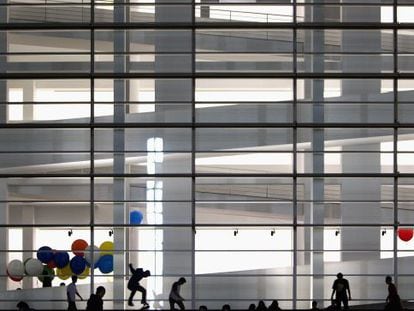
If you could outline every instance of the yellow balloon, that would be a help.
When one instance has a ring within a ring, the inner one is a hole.
[[[109,241],[106,241],[102,243],[99,248],[100,250],[101,255],[113,255],[114,246],[113,242]]]
[[[90,268],[88,267],[86,267],[84,271],[79,275],[78,276],[79,279],[84,279],[88,277],[90,272]]]
[[[72,276],[72,272],[69,264],[62,268],[57,268],[57,275],[60,279],[65,280]]]

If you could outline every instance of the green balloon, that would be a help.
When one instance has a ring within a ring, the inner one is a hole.
[[[46,277],[51,279],[49,280],[51,281],[53,280],[55,276],[55,272],[54,269],[49,268],[47,265],[44,265],[43,271],[41,276],[38,276],[39,281],[43,283],[43,282]]]

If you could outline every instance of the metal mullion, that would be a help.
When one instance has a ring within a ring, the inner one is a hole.
[[[90,106],[90,166],[91,164],[90,171],[90,226],[89,224],[90,229],[91,261],[90,286],[90,293],[93,294],[94,292],[95,275],[94,270],[94,261],[95,253],[94,255],[95,235],[95,212],[94,208],[95,194],[94,186],[95,180],[95,163],[94,158],[95,154],[95,150],[94,146],[95,142],[95,130],[94,126],[95,112],[94,108],[95,100],[95,79],[93,78],[95,71],[95,31],[93,27],[95,20],[95,0],[91,0],[90,11],[91,16],[90,25],[91,26],[90,31],[90,62],[91,60],[90,69],[91,76],[90,81]]]
[[[397,235],[398,223],[398,79],[394,77],[393,81],[394,117],[393,116],[395,127],[394,126],[393,139],[393,168],[394,176],[393,181],[394,211],[393,216],[394,220],[393,251],[393,271],[394,281],[398,286],[398,239]],[[394,65],[393,70],[396,75],[398,75],[398,28],[393,28],[393,51]],[[398,0],[393,0],[393,21],[394,25],[398,25],[398,6]]]
[[[191,82],[192,84],[191,93],[191,142],[191,211],[192,242],[191,249],[192,250],[191,257],[191,278],[192,282],[191,287],[191,308],[196,311],[196,283],[195,268],[196,262],[195,258],[196,244],[195,238],[196,232],[196,196],[195,192],[196,186],[196,125],[196,114],[195,105],[196,99],[195,95],[196,89],[196,82],[195,78],[196,70],[196,30],[195,25],[196,21],[195,10],[196,7],[195,0],[191,0],[192,12],[192,18],[191,22],[192,26],[191,31],[192,48],[191,63]]]
[[[296,125],[298,120],[297,119],[297,79],[295,76],[293,79],[293,124],[294,122],[293,131],[293,198],[293,272],[292,270],[293,276],[292,309],[296,309],[297,305],[297,264],[298,260],[297,247],[297,241],[298,237],[297,230],[297,219],[298,215],[297,206],[297,150],[297,129]],[[293,21],[294,25],[293,32],[293,72],[296,77],[297,71],[297,4],[297,0],[293,0]]]
[[[153,79],[172,78],[180,79],[185,78],[191,79],[194,75],[195,78],[210,79],[224,78],[241,79],[255,78],[262,79],[291,79],[295,78],[302,79],[323,79],[327,80],[338,79],[392,79],[396,78],[401,79],[414,79],[414,72],[392,73],[367,72],[363,73],[339,73],[335,72],[329,73],[317,73],[299,72],[295,73],[287,71],[285,72],[197,72],[193,74],[184,72],[176,73],[163,72],[127,73],[129,72],[111,73],[99,72],[94,74],[77,72],[73,73],[60,72],[18,73],[0,73],[0,79],[16,80],[25,79],[35,79],[39,80],[60,79],[72,80],[97,78],[102,79],[122,79],[145,78]]]

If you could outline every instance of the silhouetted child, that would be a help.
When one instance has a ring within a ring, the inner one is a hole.
[[[256,309],[256,305],[253,303],[249,305],[248,310],[249,311],[255,311]]]
[[[271,311],[277,311],[281,310],[280,308],[277,300],[273,300],[271,304],[269,305],[268,310]]]
[[[335,295],[336,293],[335,303],[339,310],[341,306],[341,302],[344,306],[344,310],[348,310],[349,309],[348,304],[348,300],[351,300],[351,294],[348,280],[344,279],[342,273],[338,273],[337,278],[334,282],[332,288],[333,290],[331,296],[331,300],[333,300],[334,293]],[[347,294],[348,291],[349,297]]]
[[[208,310],[206,306],[205,305],[201,305],[199,308],[199,311],[207,311]]]
[[[99,286],[96,290],[96,294],[91,294],[91,295],[87,302],[87,306],[86,311],[103,311],[103,301],[102,299],[105,294],[106,291],[104,287],[103,286]]]
[[[229,304],[225,304],[223,305],[221,310],[224,311],[231,311],[231,308]]]
[[[259,311],[267,311],[267,308],[263,300],[260,300],[259,302],[256,310]]]
[[[387,276],[385,280],[385,281],[388,286],[388,295],[386,299],[386,303],[385,310],[393,311],[397,311],[402,310],[402,307],[400,297],[398,294],[396,286],[392,283],[392,279],[391,276]]]
[[[149,270],[145,271],[141,268],[134,269],[133,265],[130,262],[129,267],[132,274],[131,278],[130,278],[127,286],[128,288],[131,292],[128,301],[128,305],[130,306],[134,306],[133,302],[133,298],[135,294],[137,291],[141,292],[142,296],[141,300],[142,306],[143,304],[142,309],[150,308],[146,300],[146,289],[138,283],[142,278],[147,277],[151,275]]]
[[[185,307],[183,303],[184,299],[180,294],[181,286],[186,283],[186,279],[182,276],[179,280],[173,283],[169,296],[169,298],[170,310],[174,310],[174,305],[177,304],[181,310],[185,310]]]

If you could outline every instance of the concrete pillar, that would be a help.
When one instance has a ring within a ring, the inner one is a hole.
[[[341,223],[381,223],[381,211],[380,207],[381,193],[381,183],[380,179],[370,179],[369,182],[364,179],[351,178],[349,179],[343,179],[341,187],[341,200],[344,201],[378,201],[371,203],[364,203],[363,206],[353,203],[342,202],[341,206]],[[380,228],[362,227],[356,227],[352,228],[346,227],[341,228],[341,249],[345,251],[342,254],[342,260],[357,260],[380,259]],[[350,150],[357,151],[375,151],[379,153],[360,154],[356,153],[344,153],[342,157],[342,167],[343,173],[359,172],[363,173],[374,172],[380,172],[381,167],[380,150],[380,144],[365,145],[347,146],[342,147],[344,151]],[[350,253],[345,252],[346,249],[363,250],[370,249],[379,250],[374,252],[356,252]]]
[[[24,81],[23,85],[23,102],[34,102],[35,92],[35,82],[31,80],[27,80],[29,81]],[[34,105],[32,104],[24,104],[23,107],[23,120],[26,121],[32,121],[34,118]]]
[[[381,51],[381,30],[362,30],[358,30],[348,31],[344,30],[342,38],[342,52],[355,52],[359,51],[370,52],[377,52]],[[381,10],[379,6],[344,6],[342,9],[342,22],[381,22]],[[381,86],[381,81],[365,80],[362,84],[360,80],[344,80],[342,84],[343,95],[361,95],[362,101],[367,100],[371,95],[380,94]],[[343,72],[381,72],[381,55],[370,55],[370,61],[366,61],[366,58],[352,57],[346,57],[343,62]],[[376,0],[367,0],[366,3],[377,3]],[[356,2],[359,0],[350,0],[349,3]],[[369,109],[365,106],[365,110]]]
[[[8,191],[7,184],[4,180],[0,180],[0,224],[4,225],[9,223],[9,207],[7,202],[8,198]],[[8,229],[4,227],[0,227],[0,250],[8,250]],[[0,252],[0,267],[7,267],[8,259],[8,254],[5,252]],[[0,277],[0,291],[7,291],[7,283],[8,277]],[[3,270],[4,274],[4,268]]]
[[[155,59],[155,73],[163,73],[178,69],[182,72],[191,72],[192,68],[191,63],[192,58],[191,53],[192,49],[191,30],[185,32],[181,31],[177,31],[175,35],[180,36],[180,41],[159,36],[155,37],[155,53],[159,52],[174,51],[178,50],[187,52],[187,55],[168,55],[156,54]],[[155,102],[161,102],[176,101],[191,102],[193,92],[191,79],[155,79]],[[191,0],[182,5],[160,5],[156,6],[155,19],[157,23],[169,23],[192,22],[192,9]],[[163,234],[163,249],[179,249],[180,245],[184,248],[188,248],[191,237],[191,230],[169,230],[169,234]],[[175,266],[181,266],[177,261],[188,260],[189,265],[192,262],[190,258],[180,258],[175,254],[168,253],[162,254],[162,270],[164,274],[173,271]],[[163,191],[174,193],[175,189],[181,193],[183,187],[175,180],[164,179],[163,182]],[[163,293],[168,293],[172,284],[171,282],[162,282]],[[174,210],[165,209],[163,212],[163,218],[169,219],[168,213],[174,213]],[[156,106],[156,111],[164,111],[168,109],[168,105]],[[156,170],[163,170],[164,164],[160,163]],[[165,3],[165,0],[156,0],[156,3]],[[189,301],[193,298],[186,296],[187,300]],[[188,284],[187,289],[192,285]]]
[[[126,221],[126,207],[124,202],[126,191],[125,181],[123,177],[115,177],[113,180],[113,201],[114,243],[115,250],[121,250],[114,252],[114,267],[113,296],[116,300],[113,304],[113,309],[124,309],[125,279],[123,276],[125,273],[125,255],[123,251],[125,248],[125,229],[121,227],[116,227],[116,225],[123,225]],[[123,174],[126,172],[125,161],[125,128],[114,128],[113,147],[114,153],[113,174]],[[126,82],[121,79],[115,79],[113,87],[114,89],[114,123],[124,123],[126,115],[125,103],[127,96],[127,89]],[[124,53],[126,50],[126,34],[125,30],[116,30],[114,37],[114,53]],[[115,0],[114,7],[114,22],[118,23],[122,23],[126,21],[126,9],[122,0]],[[115,54],[114,59],[115,69],[115,73],[122,73],[126,71],[126,63],[124,55],[120,54]]]
[[[310,298],[320,301],[325,298],[324,289],[324,279],[322,275],[324,274],[323,249],[323,227],[314,227],[309,229],[305,229],[305,236],[309,236],[309,240],[303,242],[311,249],[316,251],[310,251],[310,273],[315,274],[311,279],[310,289],[311,289]],[[315,177],[310,180],[310,188],[309,192],[311,202],[305,218],[312,224],[324,224],[324,182],[323,178]],[[320,174],[324,173],[324,128],[313,128],[310,137],[312,152],[305,160],[305,165],[310,166],[311,170],[314,174]],[[313,103],[311,112],[314,123],[324,123],[324,107],[323,103],[324,97],[324,80],[313,79],[305,82],[305,97],[311,99]],[[323,52],[325,48],[325,31],[322,29],[314,29],[305,36],[305,49],[308,51],[319,52]],[[324,20],[324,0],[313,1],[314,5],[307,9],[305,13],[305,20],[310,21],[320,22]],[[324,72],[324,62],[323,55],[317,54],[305,57],[305,65],[309,72]]]
[[[23,250],[34,250],[35,244],[35,227],[23,227]],[[35,225],[35,212],[33,206],[25,206],[22,210],[22,223],[29,225]],[[34,281],[38,278],[34,277],[25,277],[23,280],[23,289],[33,288]],[[29,258],[36,258],[34,253],[31,251],[23,251],[23,261]]]

